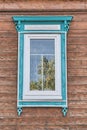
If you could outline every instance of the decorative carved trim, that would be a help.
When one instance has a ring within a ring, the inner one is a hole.
[[[70,22],[69,22],[65,20],[64,23],[65,24],[64,29],[66,31],[70,30],[69,29]]]
[[[21,22],[19,21],[15,23],[16,29],[18,31],[20,31],[21,27]]]
[[[22,107],[19,107],[17,108],[18,116],[20,116],[22,112]]]
[[[58,107],[62,107],[62,112],[65,117],[66,115],[68,110],[67,107],[67,90],[67,84],[66,69],[66,43],[67,45],[66,36],[67,38],[66,31],[67,33],[69,29],[69,25],[73,17],[71,16],[41,16],[37,15],[39,16],[14,16],[12,17],[14,21],[16,28],[17,31],[20,32],[20,35],[18,35],[19,45],[20,45],[18,49],[19,50],[18,53],[19,53],[18,58],[18,62],[19,66],[18,71],[18,98],[17,107],[18,116],[20,116],[22,112],[22,107],[41,107],[48,106],[52,107],[53,106]],[[53,34],[54,33],[61,34],[61,65],[62,70],[61,74],[62,88],[62,99],[63,100],[54,102],[55,101],[50,102],[46,101],[47,102],[37,102],[39,101],[31,102],[23,100],[22,102],[23,98],[23,71],[24,67],[23,65],[24,59],[23,61],[24,47],[24,35],[25,33],[29,34],[33,32],[34,33],[36,34],[43,33]],[[29,29],[27,30],[24,28],[26,24],[27,25],[42,25],[44,22],[44,25],[48,24],[49,25],[54,24],[52,25],[57,25],[57,24],[61,26],[60,30],[42,30],[34,30],[32,31],[32,28],[30,31]],[[22,100],[21,101],[21,102],[18,101]]]
[[[63,109],[62,107],[62,112],[64,116],[66,116],[68,109],[69,108],[65,107]]]

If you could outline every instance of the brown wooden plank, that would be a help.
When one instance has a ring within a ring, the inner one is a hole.
[[[8,85],[0,85],[0,93],[15,93],[16,95],[17,91],[17,86],[13,85],[12,86]]]
[[[68,33],[71,34],[68,36],[72,36],[70,35],[75,34],[78,38],[78,35],[80,35],[84,36],[85,35],[86,37],[87,29],[80,29],[82,28],[79,29],[75,28],[77,29],[72,29],[70,28]],[[86,20],[86,22],[87,22],[87,21]],[[71,24],[72,24],[72,23],[71,22]]]
[[[13,35],[15,35],[15,37],[12,37],[12,35],[10,37],[6,36],[8,37],[1,37],[1,33],[0,36],[0,45],[3,46],[6,45],[4,46],[10,45],[8,46],[15,45],[17,48],[18,42],[17,35],[15,34],[12,32],[9,32],[12,34],[13,33]],[[5,34],[6,33],[8,32],[0,32],[3,33],[4,36]],[[3,45],[3,44],[4,44],[5,45]]]
[[[70,24],[70,29],[77,29],[75,30],[79,29],[81,30],[82,29],[87,29],[87,22],[72,22],[72,24]]]
[[[53,3],[53,1],[45,0],[44,1],[38,0],[36,3],[36,0],[32,0],[28,1],[28,0],[26,2],[23,0],[21,2],[14,0],[16,1],[13,1],[9,0],[5,2],[1,1],[0,6],[0,10],[11,10],[9,11],[16,10],[20,10],[18,11],[23,10],[70,10],[68,9],[73,10],[77,9],[75,10],[79,9],[80,10],[85,9],[85,2],[83,1],[79,1],[81,2],[77,1],[69,1],[71,0],[66,1],[62,0],[62,1],[55,0]],[[51,6],[48,6],[49,5]]]
[[[7,53],[0,53],[0,60],[6,60],[4,61],[13,60],[17,60],[17,53],[15,51],[14,53],[10,52],[5,52]]]
[[[16,130],[17,126],[15,125],[10,125],[6,124],[8,125],[0,125],[0,129],[3,130],[1,129],[6,130]]]
[[[32,130],[36,130],[34,129],[39,130],[69,130],[69,127],[67,126],[61,126],[57,125],[56,127],[55,125],[51,126],[53,125],[49,126],[46,124],[43,126],[35,126],[31,125],[33,126],[25,125],[21,125],[17,127],[18,129],[19,130],[26,130],[24,129],[29,130],[27,129]]]
[[[78,34],[72,33],[68,33],[68,37],[66,38],[71,38],[69,37],[75,38],[79,38],[77,39],[82,38],[87,38],[87,35],[85,34]]]
[[[10,77],[0,77],[0,86],[4,85],[2,86],[6,85],[4,86],[8,85],[6,86],[10,85],[8,86],[14,86],[12,85],[16,86],[17,84],[17,78],[12,77],[14,78]]]
[[[74,92],[77,93],[81,92],[79,93],[83,93],[87,92],[87,85],[68,85],[68,92],[70,93]]]
[[[71,85],[86,85],[87,83],[87,77],[85,76],[79,76],[75,77],[75,76],[70,77],[69,75],[68,80],[68,84]]]
[[[78,68],[74,69],[68,69],[68,76],[87,76],[87,68],[82,69],[80,68],[76,69]]]
[[[86,52],[87,50],[87,45],[82,44],[84,45],[80,44],[75,45],[77,44],[72,45],[74,44],[68,44],[67,49],[68,52],[74,52],[72,53],[76,52],[80,53],[78,52]]]
[[[0,31],[6,31],[4,30],[9,31],[13,31],[11,30],[15,31],[15,26],[13,22],[9,22],[5,21],[6,22],[0,22]]]
[[[1,117],[0,120],[0,126],[3,125],[3,126],[8,125],[12,126],[15,125],[16,125],[16,118],[7,118]]]
[[[45,107],[47,108],[41,107],[43,108],[36,107],[38,108],[33,108],[29,107],[31,108],[24,108],[23,110],[22,117],[27,117],[25,118],[30,117],[34,117],[32,118],[37,117],[43,117],[41,118],[46,117],[56,117],[60,116],[61,117],[62,116],[61,109],[62,108],[54,108],[50,107],[50,108]]]
[[[4,100],[2,101],[0,101],[0,111],[3,110],[4,111],[8,111],[8,109],[10,113],[10,110],[17,111],[17,105],[16,101],[7,100],[9,101],[5,100],[7,101]]]
[[[71,69],[77,68],[81,69],[79,68],[85,68],[86,70],[87,66],[87,60],[82,59],[84,60],[76,60],[72,59],[74,60],[68,60],[68,64],[67,62],[68,66],[68,69],[72,68]]]
[[[79,44],[83,45],[87,44],[87,37],[79,37],[75,36],[77,37],[68,37],[67,41],[68,39],[67,44],[74,44],[77,45],[77,44],[81,45]]]
[[[87,60],[87,52],[74,52],[74,53],[72,52],[68,52],[68,60],[74,60],[72,59],[77,60]]]
[[[52,117],[47,117],[43,118],[45,117],[41,118],[39,117],[33,118],[29,117],[31,118],[26,118],[22,117],[24,118],[18,118],[18,122],[17,120],[18,126],[19,124],[22,125],[31,125],[36,126],[42,124],[40,125],[45,125],[47,121],[47,125],[49,126],[50,125],[56,125],[54,126],[58,125],[56,126],[60,125],[61,126],[66,125],[64,126],[71,125],[77,125],[75,124],[83,125],[81,124],[86,125],[87,123],[87,119],[84,117],[79,118],[77,117],[65,117],[67,118],[61,117],[56,117],[58,118],[54,117],[56,118]]]
[[[87,102],[87,92],[82,93],[78,92],[80,93],[76,93],[74,90],[74,92],[68,93],[68,97],[69,101],[73,100],[77,101],[81,100],[82,101],[86,100]]]
[[[79,117],[77,118],[82,117],[83,117],[87,118],[87,111],[86,113],[87,109],[81,108],[80,109],[78,112],[78,108],[71,108],[70,110],[69,108],[69,113],[70,117]]]
[[[5,28],[3,32],[3,30],[0,31],[0,40],[2,40],[1,42],[0,43],[5,42],[3,40],[8,39],[7,42],[8,42],[9,38],[14,38],[14,41],[13,39],[12,43],[16,40],[17,42],[17,33],[16,28],[13,32],[12,30],[7,31],[9,30],[5,31]]]
[[[70,130],[87,130],[87,125],[81,125],[77,124],[79,125],[70,126]]]
[[[77,100],[79,101],[75,100],[69,100],[69,97],[68,99],[69,101],[68,106],[69,104],[69,109],[72,108],[78,108],[76,109],[81,110],[79,108],[83,109],[81,108],[86,109],[87,109],[87,100],[81,101],[83,100]]]
[[[8,101],[8,100],[12,101],[16,101],[17,97],[17,95],[12,93],[8,94],[10,93],[0,93],[0,101]]]
[[[4,77],[3,78],[7,77],[10,78],[8,77],[12,78],[16,78],[17,72],[17,68],[12,68],[12,70],[9,66],[9,68],[0,68],[0,77]]]
[[[87,85],[68,85],[68,94],[78,94],[78,95],[81,95],[82,94],[82,95],[85,95],[87,91],[87,88],[86,87]],[[73,86],[73,88],[71,88]],[[83,86],[85,86],[84,88]],[[78,88],[80,88],[78,89]],[[79,89],[81,89],[79,90]],[[74,90],[72,91],[72,90]],[[82,87],[81,86],[82,86]],[[69,88],[70,87],[70,88]],[[76,87],[76,88],[75,88]]]
[[[5,60],[6,61],[1,60],[0,63],[0,69],[6,68],[10,68],[10,70],[14,68],[14,69],[17,69],[17,60],[11,60],[10,62]],[[16,71],[17,71],[18,70],[16,70]]]
[[[10,117],[11,118],[15,118],[17,115],[17,113],[15,109],[7,109],[9,110],[4,109],[0,109],[0,117],[9,118]]]

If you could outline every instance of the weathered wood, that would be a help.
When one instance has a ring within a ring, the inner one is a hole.
[[[13,109],[6,109],[8,110],[2,109],[4,110],[0,110],[0,117],[9,118],[16,118],[17,114],[17,112]]]
[[[72,76],[73,77],[68,76],[68,84],[71,85],[86,85],[87,83],[87,77],[85,76],[76,76],[78,77]]]
[[[23,118],[25,117],[21,118],[18,118],[17,124],[20,125],[18,124],[23,125],[29,125],[36,126],[40,125],[40,124],[45,126],[46,125],[46,121],[48,126],[55,125],[56,126],[57,124],[57,127],[59,123],[60,125],[61,126],[66,125],[64,126],[71,125],[78,125],[76,124],[83,125],[81,124],[86,125],[87,123],[87,119],[84,117],[79,118],[77,117],[66,117],[68,118],[61,117],[57,118],[59,117],[55,118],[57,117],[53,118],[55,117],[51,118],[53,117],[46,117],[40,118],[41,117],[32,118],[34,117],[30,118],[32,117],[28,118],[30,117],[26,118],[28,117]]]
[[[71,44],[76,44],[74,45],[80,44],[84,46],[84,44],[87,44],[87,37],[78,37],[77,35],[74,37],[68,37],[67,41],[69,41],[66,43]]]
[[[8,103],[8,100],[12,101],[16,101],[17,96],[15,95],[17,94],[12,93],[8,94],[10,93],[0,93],[0,101],[7,101]]]
[[[60,0],[56,0],[53,2],[52,0],[48,1],[50,0],[43,0],[45,1],[38,0],[36,3],[36,0],[29,0],[31,1],[27,0],[26,1],[24,0],[20,1],[16,0],[14,1],[10,0],[3,2],[3,0],[0,2],[0,10],[4,11],[5,10],[9,10],[7,11],[14,10],[16,11],[17,9],[18,11],[23,10],[21,11],[26,10],[26,11],[29,10],[40,10],[38,11],[43,10],[55,10],[53,11],[58,10],[63,10],[61,9],[66,10],[84,10],[86,9],[85,2],[84,0],[82,1],[78,1],[74,0],[74,1],[69,0],[67,1],[63,0],[59,1]],[[49,5],[51,6],[48,6]]]
[[[68,76],[87,76],[87,67],[82,69],[80,68],[76,69],[78,68],[74,69],[76,68],[72,69],[73,68],[68,69]]]
[[[12,60],[9,62],[8,60],[2,61],[4,60],[0,60],[0,69],[6,68],[10,69],[10,72],[12,68],[12,70],[15,69],[16,69],[15,71],[17,71],[17,63],[17,58],[16,60]],[[8,68],[8,66],[9,66],[9,67]],[[4,73],[3,72],[3,74],[4,74]]]
[[[68,92],[71,93],[75,92],[76,93],[80,93],[78,92],[85,94],[83,93],[87,92],[87,85],[68,85]]]
[[[70,130],[87,130],[87,125],[73,125],[75,126],[70,126]]]
[[[8,125],[11,126],[16,125],[16,118],[10,118],[6,117],[8,118],[0,117],[0,127],[1,125],[4,126]]]
[[[57,109],[59,108],[53,108],[49,107],[51,108],[40,108],[42,109],[36,108],[25,108],[24,110],[24,114],[23,112],[22,116],[27,118],[28,117],[32,117],[30,118],[34,117],[32,118],[37,117],[41,117],[39,118],[43,117],[41,118],[46,117],[59,117],[60,116],[61,117],[62,116],[61,109],[62,108]]]
[[[9,113],[11,109],[12,110],[16,112],[16,101],[7,100],[9,101],[5,100],[4,101],[0,101],[0,113],[3,109],[3,111],[7,111],[8,112],[9,110]],[[3,116],[2,115],[2,117],[3,117]]]
[[[1,129],[6,130],[16,130],[17,128],[17,126],[15,125],[10,126],[12,125],[0,125],[0,129],[3,130]]]
[[[0,88],[0,93],[7,93],[5,94],[10,93],[15,93],[16,95],[17,91],[17,86],[11,85],[11,86],[6,84],[5,85],[1,85]]]
[[[57,126],[59,125],[56,126],[52,125],[54,126],[50,125],[52,126],[48,126],[47,122],[44,126],[40,126],[36,125],[36,126],[22,125],[18,126],[18,130],[23,130],[28,129],[33,130],[37,129],[35,130],[69,130],[69,127],[67,126]]]
[[[87,60],[87,52],[68,52],[68,60],[74,60],[72,59],[77,60]]]
[[[77,0],[79,1],[73,0],[74,1],[66,0],[68,1],[63,0],[59,1],[60,0],[51,1],[53,0],[42,0],[44,1],[38,0],[37,2],[34,0],[23,0],[21,1],[17,0],[11,1],[13,0],[1,0],[0,3],[0,129],[11,130],[27,130],[25,129],[34,130],[68,130],[87,130],[87,111],[86,113],[87,105],[87,2],[84,0],[83,1]],[[68,102],[69,110],[67,115],[64,119],[61,112],[61,108],[24,108],[22,114],[19,118],[17,115],[17,61],[17,57],[18,43],[17,38],[18,38],[16,29],[12,19],[13,18],[11,17],[15,15],[67,15],[71,15],[73,16],[73,20],[70,25],[70,29],[68,35],[67,43],[68,69]]]
[[[78,52],[87,52],[87,45],[82,46],[84,45],[82,44],[76,44],[78,45],[74,44],[76,45],[70,44],[67,46],[67,51],[70,52],[74,52],[72,53],[76,52],[80,53]]]
[[[71,29],[87,29],[87,22],[82,22],[84,21],[80,22],[72,22],[72,24],[70,26]]]
[[[85,68],[86,70],[87,66],[87,60],[82,59],[84,60],[76,60],[72,59],[74,60],[68,60],[68,64],[67,62],[69,70],[71,68],[72,69],[76,68],[74,69],[79,68],[79,69],[82,68],[84,69]]]
[[[80,109],[78,112],[78,108],[72,108],[68,110],[71,110],[69,111],[70,117],[79,117],[77,118],[83,117],[87,118],[87,112],[86,111],[87,109],[81,108]]]
[[[78,110],[79,112],[81,107],[81,109],[87,109],[87,100],[82,100],[84,101],[80,100],[72,100],[70,101],[69,102],[69,109],[73,108],[77,108]]]

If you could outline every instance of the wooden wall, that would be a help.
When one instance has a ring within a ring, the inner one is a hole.
[[[79,1],[81,0],[75,1],[76,0],[69,1],[71,0],[63,1],[65,0],[60,1],[56,0],[55,1],[51,0],[40,0],[34,1],[36,0],[20,0],[22,1],[16,0],[1,0],[0,3],[0,130],[87,130],[87,11],[87,3],[85,0]],[[66,117],[63,117],[62,113],[61,112],[61,108],[24,108],[22,114],[19,118],[17,115],[16,103],[17,97],[17,42],[17,33],[11,17],[15,15],[71,15],[73,16],[73,20],[71,23],[69,32],[68,37],[67,49],[68,59],[68,102],[69,108],[68,113]]]

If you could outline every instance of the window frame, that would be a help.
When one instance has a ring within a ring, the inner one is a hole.
[[[62,111],[64,116],[66,116],[68,106],[67,99],[67,33],[69,29],[69,25],[72,19],[72,16],[13,16],[13,19],[15,23],[17,32],[18,32],[18,73],[17,94],[17,111],[19,116],[22,112],[22,108],[25,107],[62,107]],[[52,34],[60,34],[61,36],[61,71],[62,91],[61,89],[62,95],[62,100],[55,101],[49,102],[51,101],[24,101],[23,98],[23,70],[24,60],[23,62],[24,56],[24,34],[32,34],[30,33],[35,34],[35,33],[39,34],[39,33],[43,34],[47,33]],[[60,29],[54,30],[30,30],[25,28],[25,25],[60,25]]]
[[[55,101],[58,100],[62,99],[61,90],[61,50],[60,34],[24,34],[24,45],[25,47],[26,44],[26,49],[24,46],[25,50],[24,48],[25,52],[26,51],[24,54],[26,53],[26,55],[24,55],[25,59],[24,57],[25,61],[24,59],[24,69],[25,71],[24,72],[26,76],[26,72],[27,74],[26,78],[24,75],[23,78],[24,76],[23,82],[24,80],[23,85],[24,86],[26,87],[23,87],[23,98],[24,100],[33,101],[31,100],[35,101],[33,100],[38,101],[42,101],[40,100],[44,101],[44,100],[46,101],[50,100],[48,101],[52,101],[52,97],[54,101],[55,99]],[[29,61],[25,58],[30,56],[29,55],[29,46],[30,42],[27,46],[26,43],[27,45],[27,41],[31,40],[29,39],[35,39],[33,38],[38,39],[55,39],[55,59],[56,57],[55,61],[56,62],[56,60],[58,60],[57,62],[60,62],[59,64],[55,63],[58,65],[55,66],[56,71],[55,72],[55,76],[56,74],[55,78],[56,82],[55,80],[56,87],[55,85],[56,91],[46,91],[48,92],[44,91],[45,92],[38,91],[40,92],[36,91],[32,91],[34,92],[29,91],[29,84],[25,85],[27,83],[25,82],[29,83],[29,76],[28,78],[29,74],[30,76],[28,68],[30,68]],[[57,72],[59,72],[58,76],[57,77]],[[60,46],[58,51],[57,48],[58,50],[58,45],[59,46]],[[26,56],[27,55],[28,53],[28,56]],[[57,81],[58,78],[58,83]],[[41,97],[44,96],[46,97]],[[26,80],[27,78],[27,81]]]

